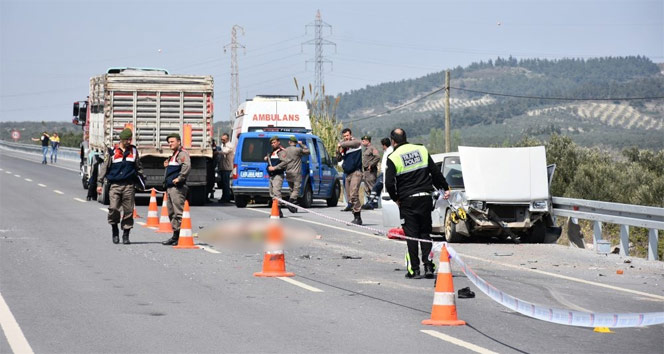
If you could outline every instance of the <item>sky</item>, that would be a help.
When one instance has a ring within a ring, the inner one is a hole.
[[[324,57],[331,62],[324,66],[324,81],[327,94],[334,95],[386,82],[419,77],[430,73],[500,57],[559,59],[643,55],[658,63],[664,62],[664,0],[573,0],[483,1],[405,0],[267,1],[239,0],[233,1],[113,0],[60,1],[0,0],[0,121],[71,121],[72,103],[87,97],[89,78],[104,73],[108,67],[163,67],[173,74],[213,75],[215,83],[215,121],[229,120],[231,56],[223,47],[231,42],[231,28],[237,24],[245,30],[237,39],[246,48],[238,50],[240,98],[244,100],[259,94],[297,94],[293,78],[306,85],[315,81],[314,55],[314,46],[302,44],[315,38],[313,25],[317,11],[330,27],[324,27],[323,38],[337,45],[323,46]]]

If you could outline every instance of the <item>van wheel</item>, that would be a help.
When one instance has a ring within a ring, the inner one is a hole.
[[[308,182],[303,195],[300,199],[300,205],[304,208],[309,208],[312,206],[313,202],[313,193],[310,184],[309,185]]]
[[[236,207],[241,208],[245,208],[247,205],[249,200],[248,196],[240,195],[236,195],[235,198],[235,203]]]
[[[333,207],[337,206],[340,197],[341,189],[340,183],[337,179],[335,182],[334,188],[333,186],[332,194],[329,199],[326,200],[328,208],[329,207]]]
[[[452,243],[459,243],[464,241],[463,236],[456,232],[456,224],[452,220],[452,209],[447,209],[445,216],[444,228],[444,232],[447,242]]]

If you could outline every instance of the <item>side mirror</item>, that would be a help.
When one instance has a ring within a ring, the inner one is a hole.
[[[79,106],[79,102],[74,102],[73,105],[73,116],[78,118],[80,109]]]

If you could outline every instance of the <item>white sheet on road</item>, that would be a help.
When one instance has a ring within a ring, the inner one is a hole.
[[[547,170],[545,150],[543,146],[518,148],[485,148],[460,146],[459,150],[461,163],[463,167],[463,176],[467,200],[478,200],[488,202],[528,202],[534,200],[548,200],[548,187]]]

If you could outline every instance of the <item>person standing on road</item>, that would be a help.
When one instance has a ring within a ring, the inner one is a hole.
[[[208,195],[208,202],[212,202],[214,195],[216,181],[216,177],[217,167],[219,164],[220,157],[218,151],[220,150],[216,143],[215,139],[212,139],[211,144],[213,155],[213,159],[208,159],[206,167],[207,171],[207,182],[208,180],[206,191]]]
[[[189,153],[181,147],[181,139],[179,133],[172,133],[167,136],[167,140],[169,147],[173,152],[170,158],[164,161],[165,172],[164,177],[164,182],[168,195],[167,206],[169,217],[173,231],[172,237],[162,242],[163,245],[177,245],[179,240],[180,228],[184,206],[188,191],[188,187],[186,183],[188,177],[191,169],[191,162]]]
[[[370,196],[372,189],[376,182],[377,176],[377,169],[380,158],[378,150],[371,145],[371,136],[367,135],[362,137],[361,143],[364,148],[362,155],[362,164],[363,178],[365,190],[365,194],[367,197],[367,203],[361,207],[365,210],[372,209]]]
[[[136,147],[131,144],[132,136],[132,131],[127,128],[122,131],[119,136],[120,140],[119,144],[105,155],[105,159],[99,170],[97,178],[97,193],[100,194],[103,192],[102,184],[105,177],[110,184],[109,195],[110,204],[108,210],[108,222],[112,228],[112,239],[115,244],[119,243],[119,236],[118,223],[120,223],[123,230],[123,234],[122,238],[123,244],[130,244],[129,235],[134,223],[133,216],[133,211],[135,204],[135,183],[138,176],[143,174],[142,165],[140,161]]]
[[[362,226],[361,211],[361,204],[359,200],[359,190],[362,179],[362,154],[360,141],[352,136],[352,131],[348,128],[342,129],[342,136],[343,140],[338,144],[338,160],[343,161],[342,168],[346,176],[345,183],[345,188],[348,192],[349,197],[353,212],[355,218],[350,222]]]
[[[272,136],[270,139],[270,143],[272,150],[270,154],[264,158],[268,163],[268,173],[270,177],[269,188],[269,192],[273,203],[275,202],[275,198],[281,199],[281,192],[283,184],[283,175],[287,162],[285,149],[282,147],[278,136]],[[283,213],[279,207],[279,216],[283,218]]]
[[[43,157],[42,164],[47,164],[47,157],[49,145],[50,138],[47,132],[43,132],[42,136],[39,138],[33,138],[30,140],[35,141],[41,141],[42,151]]]
[[[383,151],[383,155],[381,161],[381,173],[377,177],[376,182],[372,188],[371,192],[369,196],[369,202],[367,205],[366,209],[371,210],[378,208],[378,200],[380,196],[383,189],[383,180],[384,172],[386,168],[386,160],[388,156],[393,150],[389,137],[381,139],[381,143]]]
[[[60,139],[57,133],[53,133],[53,134],[50,139],[51,145],[51,152],[50,157],[51,163],[57,163],[57,156],[60,144]]]
[[[221,178],[222,191],[222,195],[218,202],[221,203],[230,203],[232,194],[230,186],[230,179],[233,167],[233,163],[235,148],[233,144],[229,140],[229,134],[224,133],[221,138],[221,144],[219,153],[220,157],[219,165],[218,165]]]
[[[421,249],[425,273],[424,277],[431,280],[434,276],[435,265],[429,257],[432,247],[430,235],[432,228],[431,213],[432,209],[431,192],[434,187],[445,190],[443,198],[448,199],[450,194],[446,180],[429,155],[427,150],[424,146],[407,143],[406,133],[403,129],[397,128],[391,132],[391,141],[394,151],[388,156],[385,177],[385,187],[391,198],[399,205],[400,216],[404,220],[403,229],[406,236],[423,240],[419,241],[406,240],[408,251],[406,256],[408,272],[405,277],[418,279],[422,278],[419,267],[420,263],[418,255],[418,242]]]
[[[302,183],[302,156],[310,154],[310,150],[294,136],[289,137],[289,147],[285,148],[287,164],[285,168],[286,178],[289,186],[290,194],[289,202],[293,204],[298,204],[299,191]],[[292,213],[297,213],[297,208],[288,205],[288,210]]]

